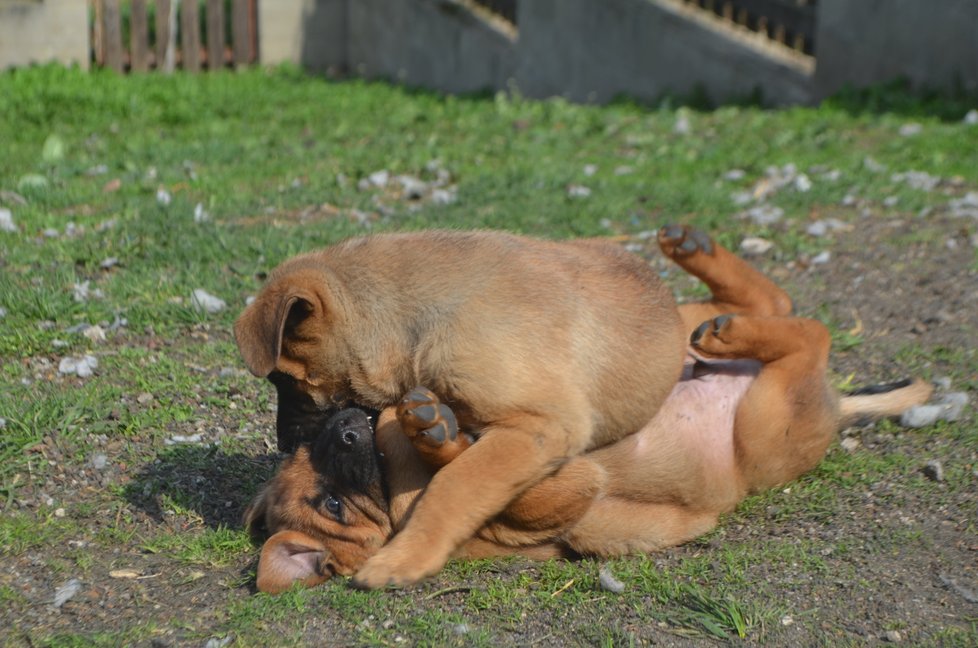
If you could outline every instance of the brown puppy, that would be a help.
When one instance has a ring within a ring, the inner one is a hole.
[[[393,405],[412,387],[421,383],[437,391],[480,442],[434,476],[404,529],[364,564],[354,578],[358,585],[372,588],[413,583],[439,570],[452,553],[526,488],[549,475],[571,457],[619,440],[641,428],[659,408],[680,375],[686,340],[673,299],[644,261],[605,241],[547,242],[495,232],[423,232],[359,238],[285,262],[272,273],[264,289],[235,323],[235,340],[252,373],[270,378],[279,391],[278,435],[280,448],[288,450],[316,435],[335,402],[346,399],[377,409]]]
[[[604,556],[659,549],[687,541],[713,528],[720,513],[730,510],[747,495],[789,481],[816,465],[838,428],[857,419],[894,414],[929,397],[930,387],[920,383],[890,386],[882,393],[839,397],[825,381],[830,338],[825,327],[816,321],[790,317],[791,302],[787,295],[754,269],[695,230],[669,226],[659,233],[663,251],[709,286],[714,297],[707,302],[679,307],[695,354],[714,361],[690,363],[666,403],[642,430],[616,443],[568,461],[554,475],[529,488],[464,544],[454,555],[470,557],[519,553],[540,558],[578,553]],[[301,448],[281,469],[248,511],[248,526],[273,534],[264,545],[258,571],[258,587],[267,592],[282,591],[298,581],[310,586],[337,574],[353,574],[411,515],[414,502],[440,466],[474,453],[480,444],[457,432],[451,411],[426,390],[415,389],[396,408],[383,412],[373,440],[364,414],[352,409],[330,421],[310,448]]]

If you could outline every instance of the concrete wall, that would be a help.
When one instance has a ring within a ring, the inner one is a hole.
[[[388,79],[410,85],[451,92],[507,89],[512,82],[528,97],[563,96],[575,101],[605,102],[620,94],[651,101],[667,93],[686,94],[701,88],[716,101],[739,99],[760,90],[772,105],[810,102],[811,63],[800,62],[805,57],[786,55],[759,38],[741,34],[667,0],[525,0],[518,5],[519,36],[481,18],[462,0],[353,0],[345,3],[346,12],[341,11],[342,0],[268,0],[262,3],[262,62],[296,61],[314,70],[340,66],[361,77]],[[327,46],[342,40],[334,33],[339,23],[346,24],[345,55]],[[319,16],[299,30],[296,22],[308,15]]]
[[[688,95],[698,88],[718,102],[744,98],[758,89],[769,104],[805,103],[810,100],[811,63],[801,56],[781,51],[756,36],[727,27],[718,20],[665,0],[530,0],[518,4],[519,28],[517,86],[527,95],[538,97],[561,95],[573,100],[605,102],[621,94],[652,101],[666,94]]]
[[[464,6],[449,0],[355,0],[349,4],[349,44],[347,59],[350,71],[358,76],[389,79],[412,86],[424,87],[455,93],[504,88],[514,69],[514,49],[512,35],[479,18]]]
[[[535,97],[562,96],[575,101],[605,102],[620,94],[652,101],[666,94],[686,95],[700,88],[717,103],[741,98],[759,89],[768,104],[810,103],[847,85],[862,87],[906,76],[916,88],[978,91],[978,0],[820,0],[817,13],[817,62],[793,53],[672,0],[522,0],[518,6],[519,35],[499,21],[488,20],[467,0],[259,0],[259,55],[264,64],[291,61],[316,70],[332,70],[450,92],[508,89],[514,83],[525,95]],[[86,0],[0,0],[0,68],[50,61],[90,65]]]
[[[312,69],[343,68],[346,60],[348,27],[347,22],[347,0],[262,0],[258,2],[259,54],[262,63],[276,65],[287,61],[305,65]]]
[[[958,83],[971,93],[978,93],[978,0],[819,0],[816,38],[818,59],[815,81],[817,97],[823,97],[847,85],[863,87],[905,77],[918,89],[954,89]]]
[[[88,68],[90,55],[87,11],[88,3],[80,0],[0,0],[0,69],[54,61]]]

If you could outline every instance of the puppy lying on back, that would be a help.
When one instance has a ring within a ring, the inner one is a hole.
[[[480,442],[434,476],[404,529],[363,565],[354,578],[361,587],[411,584],[439,570],[451,554],[528,486],[550,475],[569,458],[618,440],[640,429],[662,404],[681,372],[685,341],[674,301],[646,262],[605,241],[548,242],[489,231],[392,234],[355,239],[287,261],[273,271],[262,291],[235,323],[235,337],[246,364],[255,375],[269,377],[279,393],[278,433],[280,449],[290,450],[319,431],[338,401],[346,399],[378,410],[395,404],[411,387],[423,383],[436,391]]]
[[[917,382],[886,386],[872,394],[839,397],[826,380],[830,334],[818,321],[790,317],[791,300],[768,279],[697,231],[673,226],[662,229],[659,239],[664,252],[708,285],[714,297],[707,302],[679,307],[693,354],[666,402],[641,430],[617,442],[568,460],[553,474],[525,490],[473,534],[453,554],[458,557],[479,557],[517,553],[537,558],[580,554],[606,556],[655,550],[685,542],[714,528],[719,514],[734,508],[745,496],[786,482],[817,465],[838,428],[857,420],[895,414],[928,398],[931,387]],[[460,432],[453,413],[433,392],[419,387],[381,415],[374,435],[366,414],[356,409],[344,410],[326,422],[313,442],[300,447],[259,495],[247,514],[247,523],[254,533],[272,534],[263,547],[258,569],[258,588],[277,593],[297,582],[312,586],[336,574],[355,574],[416,513],[418,498],[440,472],[474,454],[482,442]],[[430,491],[421,500],[438,506]]]

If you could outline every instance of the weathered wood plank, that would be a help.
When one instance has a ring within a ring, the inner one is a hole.
[[[155,19],[156,29],[156,65],[157,69],[167,73],[173,72],[175,66],[176,44],[176,20],[175,16],[176,4],[170,0],[156,0],[156,15]]]
[[[224,64],[225,40],[224,17],[224,0],[207,0],[207,65],[209,70],[218,70],[223,68]]]
[[[252,60],[252,51],[249,0],[233,0],[232,9],[232,37],[233,57],[235,66],[241,66],[249,64]]]
[[[181,4],[181,36],[180,41],[183,69],[192,72],[199,72],[201,67],[200,46],[200,30],[198,9],[196,0],[184,0]]]
[[[119,0],[102,0],[103,4],[102,11],[102,32],[104,48],[104,65],[119,72],[124,72],[123,52],[121,33],[121,17]]]
[[[130,52],[131,56],[130,70],[138,72],[143,72],[149,70],[149,36],[146,0],[131,0],[130,27]]]

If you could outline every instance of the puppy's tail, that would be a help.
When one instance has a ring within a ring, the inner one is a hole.
[[[844,394],[840,400],[841,426],[845,427],[855,425],[890,416],[898,416],[911,407],[925,403],[930,397],[934,389],[930,383],[917,379],[906,379],[898,382],[869,386]]]

